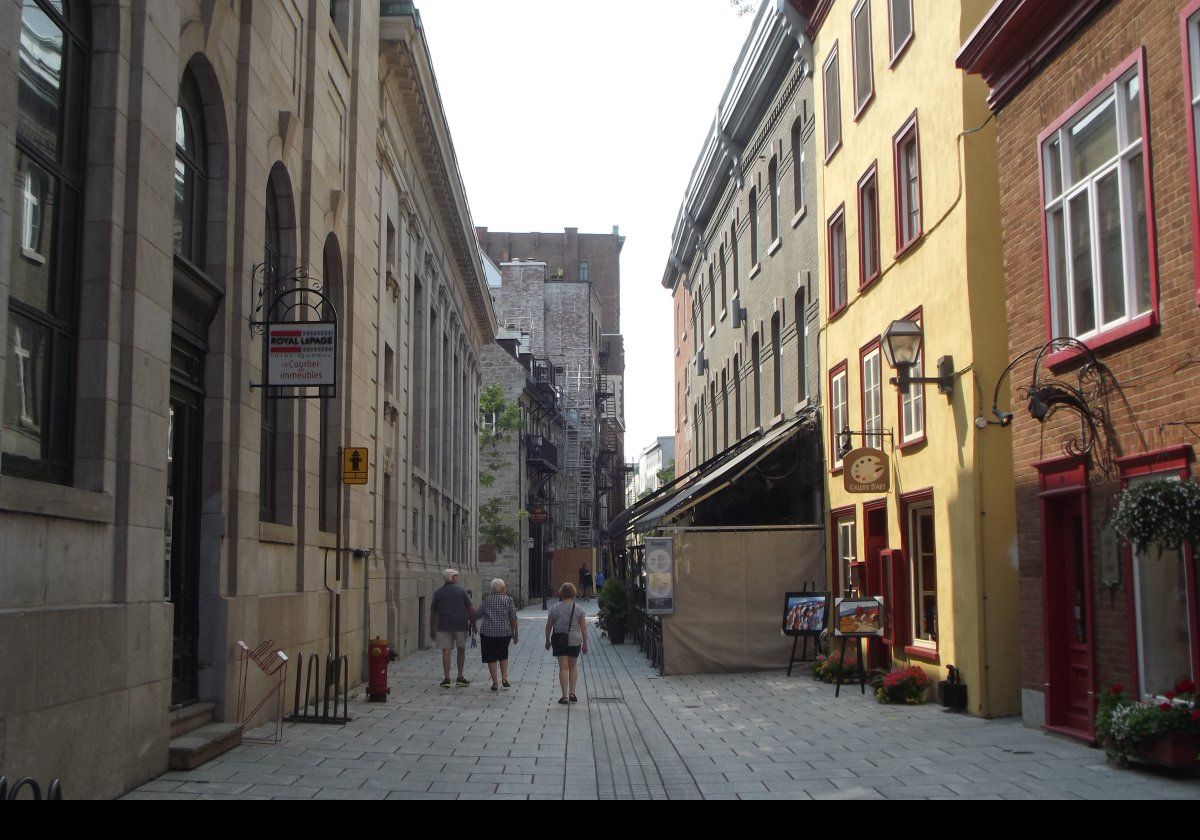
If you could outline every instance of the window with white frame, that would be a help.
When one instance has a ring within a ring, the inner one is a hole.
[[[836,521],[836,530],[838,537],[838,548],[839,568],[842,589],[847,597],[855,597],[862,585],[860,571],[860,565],[857,559],[857,545],[856,522],[854,515],[840,518]]]
[[[1180,550],[1160,550],[1160,546],[1135,546],[1132,554],[1140,689],[1144,699],[1161,698],[1181,681],[1194,679],[1191,650],[1194,642],[1189,612],[1187,563],[1196,560]],[[1160,474],[1137,477],[1130,481],[1130,485],[1146,480],[1163,478]]]
[[[913,37],[913,17],[912,0],[888,0],[890,17],[890,37],[891,59],[895,59]]]
[[[900,433],[902,445],[919,441],[925,436],[925,393],[923,384],[913,382],[906,390],[901,392],[901,404]],[[923,378],[923,351],[917,355],[910,376],[914,379]],[[911,317],[909,319],[921,325],[921,318]]]
[[[861,111],[866,105],[873,93],[873,56],[871,32],[871,20],[869,0],[861,0],[852,12],[852,27],[853,37],[852,41],[854,66],[854,90],[856,111]]]
[[[882,409],[881,353],[878,347],[862,356],[862,401],[864,441],[867,447],[882,448],[882,430],[883,426]]]
[[[839,66],[838,50],[836,43],[824,67],[825,152],[827,158],[831,157],[841,144],[840,93]]]
[[[44,209],[47,179],[38,166],[27,160],[22,181],[22,200],[23,206],[21,243],[24,255],[31,258],[43,257],[42,250]]]
[[[848,428],[847,384],[848,380],[846,371],[842,370],[832,376],[830,390],[830,422],[832,446],[832,462],[835,469],[841,468],[843,462],[841,451],[841,433]]]
[[[843,208],[830,220],[828,229],[830,304],[830,314],[838,312],[848,304],[848,289],[846,243],[845,214]]]
[[[911,567],[912,625],[912,637],[916,646],[936,647],[938,638],[937,567],[933,508],[931,504],[910,507],[908,512],[909,554]]]
[[[1200,156],[1200,10],[1189,18],[1187,22],[1187,42],[1193,128],[1193,135],[1196,141],[1196,148],[1191,149],[1194,155]],[[1200,165],[1196,170],[1200,174]]]
[[[915,114],[896,137],[894,149],[897,205],[897,250],[902,251],[919,239],[923,230],[920,148],[917,121]]]
[[[1143,134],[1142,79],[1136,65],[1049,136],[1042,145],[1052,327],[1055,335],[1085,339],[1126,324],[1151,311],[1152,301],[1147,209],[1146,164]]]

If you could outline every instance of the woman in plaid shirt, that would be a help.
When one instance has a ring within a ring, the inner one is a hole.
[[[485,596],[475,615],[479,629],[482,660],[488,667],[492,682],[491,691],[498,691],[497,668],[504,688],[509,688],[508,671],[509,643],[519,643],[519,623],[513,599],[506,594],[506,583],[501,579],[494,579],[491,584],[491,593]]]

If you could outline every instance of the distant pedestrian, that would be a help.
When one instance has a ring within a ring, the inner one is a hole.
[[[595,586],[597,597],[603,588],[605,580],[604,572],[601,570],[596,573],[596,579]]]
[[[586,615],[576,602],[577,592],[576,587],[570,583],[564,583],[559,590],[560,601],[549,610],[546,626],[546,649],[552,651],[559,663],[559,679],[562,696],[558,704],[578,703],[578,699],[575,692],[578,679],[578,659],[580,655],[587,655],[588,647]]]
[[[491,593],[484,597],[476,613],[483,663],[488,666],[492,682],[491,691],[499,691],[497,670],[504,688],[510,688],[508,676],[509,652],[510,643],[519,643],[519,624],[514,600],[506,594],[506,583],[498,578],[491,582]]]
[[[474,630],[474,616],[470,597],[465,589],[458,585],[459,573],[452,569],[446,569],[443,574],[445,585],[434,593],[430,611],[430,632],[442,653],[444,677],[440,687],[448,689],[452,685],[450,675],[452,648],[457,648],[457,685],[464,688],[471,684],[464,678],[464,671],[468,634]]]

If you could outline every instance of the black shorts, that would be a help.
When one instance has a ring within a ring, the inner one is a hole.
[[[579,658],[581,650],[581,646],[560,645],[557,641],[552,639],[552,652],[555,657],[561,657],[566,656],[572,658]]]
[[[480,645],[483,663],[488,664],[506,661],[509,659],[509,648],[512,636],[494,637],[480,634]]]

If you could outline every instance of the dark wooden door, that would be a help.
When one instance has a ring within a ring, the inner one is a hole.
[[[865,520],[864,547],[866,566],[866,597],[885,596],[885,585],[881,555],[888,547],[888,523],[886,506],[881,505],[872,509],[864,509]],[[891,663],[890,649],[879,639],[871,639],[868,643],[868,666],[872,668],[889,668]],[[885,609],[891,609],[891,605],[885,603]]]
[[[167,539],[169,569],[167,579],[170,600],[174,607],[172,674],[172,705],[181,705],[198,700],[198,676],[200,537],[202,478],[202,415],[203,393],[200,388],[203,355],[198,349],[179,346],[177,341],[174,356],[170,403],[170,458],[168,470],[168,515],[171,529]]]
[[[1047,632],[1048,725],[1087,738],[1092,738],[1094,717],[1093,645],[1090,616],[1090,571],[1085,507],[1083,493],[1046,500],[1043,535],[1045,542],[1045,600]]]

